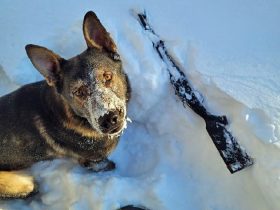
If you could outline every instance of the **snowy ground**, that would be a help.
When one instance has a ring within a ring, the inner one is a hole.
[[[6,93],[21,85],[42,79],[29,62],[23,47],[29,43],[43,45],[53,50],[65,58],[69,58],[83,51],[85,47],[81,29],[83,16],[89,10],[94,10],[115,40],[132,85],[133,94],[129,109],[129,116],[132,120],[124,134],[119,145],[111,157],[117,164],[117,169],[113,172],[93,174],[67,160],[60,160],[36,164],[30,171],[39,181],[41,194],[32,200],[0,201],[0,209],[15,210],[41,209],[100,210],[113,210],[125,204],[140,204],[155,210],[280,210],[280,96],[280,78],[279,74],[280,64],[280,3],[276,0],[239,0],[230,2],[218,0],[209,1],[191,0],[173,2],[165,0],[145,1],[114,1],[88,0],[84,1],[66,0],[51,1],[23,0],[0,0],[0,24],[1,28],[0,41],[0,64],[5,72],[0,71],[0,94]],[[217,114],[226,114],[230,120],[230,128],[233,134],[255,160],[255,165],[233,175],[229,173],[206,131],[204,122],[190,110],[184,109],[172,90],[164,65],[153,50],[147,37],[131,14],[131,9],[143,10],[147,10],[156,31],[165,39],[172,54],[181,65],[194,85],[205,96],[208,109]]]

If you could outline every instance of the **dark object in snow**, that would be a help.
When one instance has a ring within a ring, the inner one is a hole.
[[[138,207],[131,205],[127,205],[129,206],[122,207],[119,209],[117,210],[149,210],[146,208],[142,207]]]
[[[150,25],[147,20],[146,12],[142,13],[138,13],[137,16],[140,23],[147,33],[149,37],[152,42],[154,48],[157,52],[160,57],[166,65],[170,77],[170,81],[175,90],[175,94],[180,98],[182,102],[184,107],[188,106],[197,114],[205,120],[206,125],[206,129],[209,135],[213,141],[220,154],[228,168],[231,173],[234,173],[253,164],[253,160],[251,158],[246,152],[238,143],[236,140],[227,129],[228,121],[226,116],[215,116],[208,112],[202,103],[197,97],[194,91],[182,70],[176,64],[166,49],[164,41],[160,39],[158,35],[154,31]]]

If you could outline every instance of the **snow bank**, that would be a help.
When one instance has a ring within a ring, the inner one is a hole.
[[[279,209],[280,189],[280,152],[276,145],[280,138],[279,129],[280,124],[279,117],[279,75],[277,71],[279,67],[280,30],[278,26],[280,4],[276,1],[236,1],[228,4],[223,1],[180,1],[172,3],[168,1],[94,1],[79,2],[72,0],[51,2],[30,0],[26,1],[18,0],[12,4],[7,0],[2,0],[0,4],[0,23],[2,30],[0,37],[0,63],[7,75],[0,73],[0,88],[1,94],[26,83],[41,79],[41,77],[32,66],[25,55],[24,46],[28,43],[44,45],[67,59],[85,50],[81,27],[83,15],[89,10],[94,10],[113,37],[119,49],[125,69],[130,79],[133,92],[128,114],[132,120],[111,157],[117,164],[117,169],[111,172],[92,174],[69,160],[60,160],[35,164],[30,171],[39,181],[41,194],[33,199],[13,201],[0,201],[0,209],[31,209],[112,210],[127,204],[140,204],[155,210],[186,210],[190,209],[225,210],[250,210]],[[231,176],[206,131],[204,122],[190,110],[183,108],[180,101],[175,97],[163,64],[154,51],[148,39],[130,12],[132,8],[141,9],[146,8],[151,17],[151,21],[157,32],[166,40],[172,54],[184,69],[196,89],[203,93],[207,105],[211,111],[217,114],[226,114],[230,120],[230,128],[233,134],[252,156],[255,160],[255,165]]]

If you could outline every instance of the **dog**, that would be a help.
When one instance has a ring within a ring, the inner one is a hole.
[[[76,160],[82,165],[97,172],[115,169],[115,164],[107,158],[117,145],[120,136],[126,125],[127,113],[127,106],[131,91],[128,78],[122,69],[122,63],[118,54],[116,45],[94,12],[90,11],[84,16],[83,27],[83,32],[87,47],[84,52],[68,60],[63,58],[46,48],[31,44],[26,46],[26,52],[34,67],[44,76],[45,80],[23,86],[17,90],[0,98],[0,198],[26,198],[38,190],[33,177],[18,171],[29,167],[36,162],[66,157]]]

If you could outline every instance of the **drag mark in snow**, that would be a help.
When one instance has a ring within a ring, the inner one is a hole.
[[[146,13],[136,13],[135,17],[136,16],[141,24],[152,43],[154,48],[159,56],[166,65],[167,70],[170,78],[170,81],[175,91],[175,94],[179,97],[182,102],[184,107],[189,107],[197,114],[205,120],[206,124],[206,129],[208,133],[220,154],[230,172],[234,173],[253,164],[253,160],[251,158],[246,152],[238,143],[236,140],[227,129],[228,121],[226,116],[216,116],[209,113],[203,104],[203,98],[201,94],[197,98],[198,92],[193,89],[190,84],[185,75],[168,52],[166,48],[163,40],[161,40],[150,25],[147,19]]]

